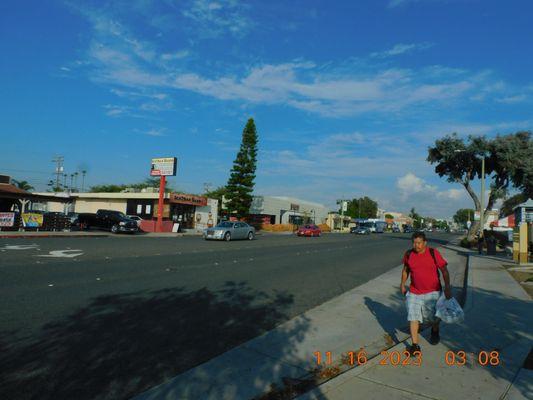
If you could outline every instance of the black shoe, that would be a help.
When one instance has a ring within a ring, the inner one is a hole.
[[[420,346],[418,344],[414,344],[414,342],[407,350],[412,357],[416,351],[421,352]]]
[[[432,328],[431,330],[431,335],[429,340],[430,344],[435,345],[437,345],[440,341],[440,335],[438,330],[436,331],[435,332]]]

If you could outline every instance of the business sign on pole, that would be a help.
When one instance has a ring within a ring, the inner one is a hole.
[[[166,158],[155,158],[151,160],[151,167],[150,176],[175,176],[177,171],[177,157],[168,157]]]
[[[15,218],[15,213],[11,212],[3,212],[5,213],[0,213],[0,227],[12,227],[14,226]]]
[[[474,214],[474,219],[475,221],[479,221],[480,219],[480,213],[479,211],[475,211]]]
[[[342,212],[347,212],[348,206],[348,202],[346,201],[342,201]]]

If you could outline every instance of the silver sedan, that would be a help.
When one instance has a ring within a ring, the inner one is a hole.
[[[204,231],[204,239],[209,240],[223,240],[228,241],[236,239],[244,239],[253,240],[255,236],[255,228],[251,226],[244,222],[238,222],[226,221],[220,223],[213,228],[209,228]]]

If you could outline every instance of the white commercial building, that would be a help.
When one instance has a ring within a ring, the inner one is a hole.
[[[254,196],[250,210],[250,220],[254,222],[266,224],[281,224],[294,223],[296,224],[313,223],[319,224],[324,223],[327,218],[328,210],[324,205],[308,201],[290,197],[274,196]]]

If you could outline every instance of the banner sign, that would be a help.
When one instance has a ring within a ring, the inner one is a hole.
[[[14,226],[15,218],[15,213],[11,212],[2,212],[4,213],[0,213],[0,227],[12,227]]]
[[[24,213],[22,214],[23,226],[26,227],[36,227],[34,228],[41,227],[43,224],[43,216],[42,214],[34,213]]]
[[[151,167],[150,176],[175,176],[177,171],[177,157],[170,157],[168,158],[155,158],[151,160]]]

